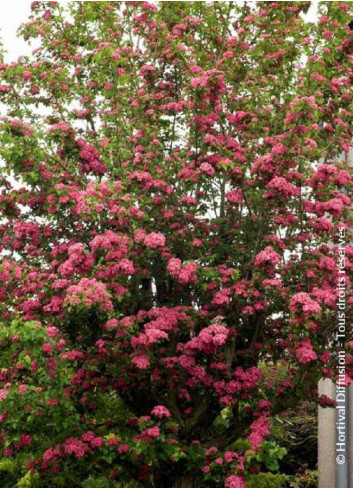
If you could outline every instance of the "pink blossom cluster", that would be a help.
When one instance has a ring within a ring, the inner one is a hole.
[[[83,138],[79,138],[76,142],[78,147],[80,148],[79,156],[82,162],[82,167],[83,171],[87,173],[92,172],[97,175],[103,175],[106,171],[106,165],[101,161],[99,151],[90,143],[86,142]]]
[[[289,308],[293,312],[302,312],[306,315],[309,316],[313,314],[317,314],[321,312],[321,307],[319,303],[312,299],[308,293],[304,292],[301,292],[294,294],[290,301]]]
[[[249,112],[243,111],[239,110],[241,111],[237,111],[236,113],[227,115],[227,120],[232,124],[238,124],[242,122],[245,118],[247,118],[250,114]]]
[[[147,234],[144,238],[144,244],[147,248],[154,249],[159,248],[165,246],[165,237],[162,233],[158,232],[152,232],[154,233]]]
[[[73,306],[82,305],[86,307],[98,306],[104,310],[112,310],[113,308],[109,293],[105,285],[93,278],[82,278],[77,285],[72,285],[67,289],[65,301],[67,305]]]
[[[194,88],[200,87],[202,88],[206,88],[208,83],[208,77],[204,75],[202,76],[193,78],[192,80],[191,78],[191,86]]]
[[[25,222],[19,221],[14,224],[14,235],[16,239],[20,241],[25,239],[32,242],[35,245],[39,245],[40,241],[40,236],[41,232],[40,227],[37,223],[33,222]]]
[[[208,175],[208,176],[212,176],[215,175],[215,171],[213,167],[213,166],[206,162],[202,163],[200,166],[201,173],[202,172]]]
[[[191,351],[191,352],[195,350],[211,354],[215,352],[217,348],[225,343],[228,337],[229,331],[224,325],[215,323],[202,329],[197,336],[185,344],[185,351]]]
[[[136,436],[133,440],[134,441],[143,440],[141,441],[149,442],[154,439],[159,437],[161,433],[160,429],[158,426],[154,426],[144,430],[141,434]]]
[[[114,259],[118,259],[124,257],[128,250],[129,240],[127,236],[110,230],[108,230],[101,234],[97,234],[90,242],[90,247],[93,253],[97,253],[99,250],[112,251],[110,250],[119,251],[119,254],[114,253]]]
[[[313,176],[307,181],[313,188],[317,188],[319,183],[324,184],[330,183],[334,183],[340,185],[348,185],[352,183],[352,178],[350,174],[346,171],[338,168],[334,165],[330,164],[320,164]]]
[[[333,230],[334,226],[333,222],[329,219],[325,217],[320,217],[318,218],[314,218],[311,223],[311,226],[318,232],[329,232]]]
[[[25,433],[21,434],[19,440],[13,443],[12,446],[8,446],[4,448],[3,453],[3,457],[11,457],[12,454],[13,456],[14,451],[17,452],[22,448],[27,447],[31,445],[33,441],[33,437],[29,434]],[[5,418],[6,417],[2,414],[0,417],[2,422]],[[2,435],[1,440],[3,443],[4,438]]]
[[[59,266],[58,271],[62,276],[67,277],[72,276],[75,271],[82,273],[86,273],[90,271],[94,263],[94,259],[93,256],[85,252],[85,247],[83,243],[76,243],[68,247],[69,259],[65,261]]]
[[[57,336],[59,332],[58,328],[57,328],[53,326],[48,326],[46,332],[46,333],[49,338],[53,338]]]
[[[242,191],[240,190],[231,190],[225,194],[226,199],[230,202],[234,204],[241,204],[242,202],[243,197],[242,196]]]
[[[61,132],[67,132],[70,130],[70,126],[65,122],[63,121],[61,121],[51,126],[49,129],[50,132],[58,131]]]
[[[85,455],[89,450],[89,446],[80,440],[73,437],[71,437],[67,439],[63,445],[63,450],[65,454],[69,455],[73,455],[78,458],[84,457]]]
[[[317,301],[322,303],[328,306],[333,307],[335,306],[337,299],[336,292],[332,290],[332,289],[328,287],[324,287],[322,288],[314,287],[312,291],[312,295]]]
[[[168,332],[171,331],[178,332],[178,321],[188,317],[183,312],[179,312],[165,308],[157,308],[150,310],[146,316],[153,319],[144,324],[142,333],[141,331],[138,335],[132,337],[131,342],[131,346],[134,348],[140,345],[147,346],[151,346],[158,342],[159,340],[168,339]],[[122,322],[126,323],[126,318]],[[144,316],[140,315],[141,319]]]
[[[343,195],[338,198],[333,198],[327,201],[323,202],[317,202],[315,205],[315,209],[318,214],[321,215],[327,212],[331,214],[335,217],[339,217],[342,213],[345,207],[347,207],[351,202],[349,198]]]
[[[277,143],[274,144],[272,148],[272,154],[277,155],[284,155],[287,153],[287,149],[285,145],[277,142]]]
[[[47,467],[49,463],[56,463],[57,461],[71,455],[77,458],[82,458],[89,453],[103,446],[104,440],[101,436],[96,436],[92,431],[87,431],[80,438],[72,437],[67,438],[62,444],[58,444],[54,447],[50,447],[44,452],[42,457],[43,463],[43,467]],[[113,444],[108,441],[107,444],[109,446]]]
[[[151,414],[155,416],[160,419],[170,417],[171,415],[170,411],[164,406],[162,405],[157,405],[152,409]]]
[[[232,292],[231,288],[224,288],[219,291],[216,292],[213,297],[212,302],[213,304],[218,305],[228,304],[230,301],[231,294]]]
[[[138,345],[152,346],[160,340],[164,339],[168,339],[168,334],[157,326],[157,327],[151,324],[149,328],[145,326],[145,332],[140,334],[136,337],[132,338],[131,343],[132,346],[135,347]]]
[[[42,350],[44,354],[51,355],[53,353],[54,349],[52,344],[48,343],[44,343],[42,346]]]
[[[317,355],[312,346],[311,342],[309,338],[306,338],[296,343],[296,346],[295,355],[299,363],[303,364],[307,364],[312,362],[316,360],[317,359]]]
[[[256,255],[254,262],[255,266],[259,267],[263,264],[267,265],[276,266],[281,260],[281,256],[276,252],[274,250],[271,246],[266,247],[266,248]]]
[[[289,182],[283,177],[275,177],[268,183],[268,187],[273,189],[275,190],[282,195],[287,196],[299,196],[300,194],[300,189]]]
[[[270,425],[269,418],[266,416],[261,416],[250,425],[251,432],[247,439],[251,444],[252,450],[257,451],[260,445],[264,440],[269,433]]]
[[[245,488],[245,479],[243,475],[229,475],[225,480],[225,487],[228,488]]]
[[[180,259],[176,258],[173,258],[169,260],[167,267],[167,271],[169,274],[178,278],[179,283],[184,284],[194,283],[197,279],[196,272],[198,268],[196,262],[189,262],[183,265]]]
[[[139,369],[144,370],[148,368],[150,364],[150,357],[144,354],[136,354],[138,355],[134,355],[132,359],[132,363]]]

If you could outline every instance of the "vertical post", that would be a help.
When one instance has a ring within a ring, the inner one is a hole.
[[[324,408],[319,405],[318,412],[318,461],[319,483],[319,488],[331,488],[335,487],[335,409],[328,407]],[[334,401],[335,397],[335,384],[329,379],[324,379],[319,381],[319,395],[325,395]]]

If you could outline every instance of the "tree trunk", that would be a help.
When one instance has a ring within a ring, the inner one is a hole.
[[[192,472],[188,472],[181,474],[176,478],[175,485],[174,487],[179,488],[193,488],[194,486],[194,473]]]

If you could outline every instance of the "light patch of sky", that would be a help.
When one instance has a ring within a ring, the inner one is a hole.
[[[319,1],[317,0],[316,1],[312,1],[311,5],[308,11],[304,16],[304,19],[308,22],[310,22],[317,23],[318,17],[318,7]]]
[[[30,46],[27,42],[22,39],[17,37],[17,31],[20,25],[27,21],[31,10],[30,8],[32,1],[3,1],[0,5],[0,36],[5,52],[5,62],[15,61],[20,55],[30,55],[35,46]]]

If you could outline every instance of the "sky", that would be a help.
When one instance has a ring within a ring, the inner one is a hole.
[[[32,2],[31,0],[27,0],[25,1],[2,1],[0,4],[0,37],[2,40],[4,46],[8,53],[5,57],[5,61],[16,60],[18,56],[23,55],[30,54],[32,50],[24,40],[16,38],[16,32],[19,26],[28,19],[30,12],[30,6]]]

